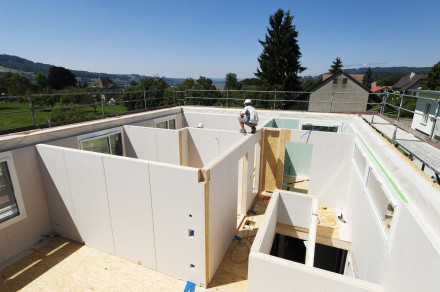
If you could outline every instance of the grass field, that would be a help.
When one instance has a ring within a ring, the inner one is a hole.
[[[0,130],[10,129],[28,126],[32,126],[33,125],[31,112],[29,110],[29,103],[19,103],[17,102],[13,103],[0,103]],[[42,124],[47,124],[50,112],[49,110],[45,111],[38,110],[43,107],[35,106],[35,120],[37,125]],[[119,113],[127,111],[125,105],[105,105],[104,110],[105,114],[112,114]],[[94,108],[90,106],[80,108],[85,112],[86,117],[102,116],[102,110],[100,104],[96,109],[96,115]],[[17,111],[27,111],[27,112],[4,114],[2,113],[10,112],[14,112]]]

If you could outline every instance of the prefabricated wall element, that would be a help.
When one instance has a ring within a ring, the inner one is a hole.
[[[5,136],[0,137],[0,152],[18,148],[22,148],[28,146],[34,146],[43,143],[51,143],[57,140],[70,138],[111,128],[120,127],[124,125],[130,125],[147,126],[149,122],[156,118],[172,115],[176,115],[176,127],[180,128],[182,121],[181,107],[174,107],[165,109],[144,112],[116,117],[97,120],[92,121],[79,124],[68,125],[57,127],[53,127],[46,129],[36,130],[30,133]],[[68,147],[68,145],[58,145]]]
[[[232,132],[206,129],[188,128],[189,133],[188,138],[188,166],[192,167],[201,168],[212,161],[224,152],[244,138],[244,135],[238,132]]]
[[[281,189],[282,187],[284,166],[285,150],[285,145],[287,141],[289,141],[291,134],[291,130],[285,129],[269,129],[263,128],[262,151],[260,182],[260,189],[266,191],[274,191],[276,188]]]
[[[115,248],[115,255],[135,263],[141,264],[152,269],[157,269],[156,262],[153,221],[151,202],[150,182],[149,169],[148,164],[143,161],[135,161],[126,158],[114,159],[114,157],[104,156],[103,161],[107,187],[108,201],[111,217],[112,231]]]
[[[179,165],[181,164],[179,131],[177,130],[129,126],[124,126],[129,142],[125,143],[131,145],[127,148],[131,149],[134,153],[128,156],[140,159],[174,164]],[[133,153],[130,150],[129,153]]]
[[[58,229],[61,235],[78,233],[80,238],[85,244],[181,279],[206,286],[205,235],[205,182],[199,182],[199,170],[191,168],[136,159],[45,145],[37,145],[44,173],[47,196],[55,224],[59,224]]]
[[[440,265],[440,257],[439,246],[434,243],[426,234],[422,225],[414,217],[408,205],[402,205],[400,214],[398,219],[397,226],[393,226],[396,230],[391,251],[384,274],[383,286],[385,291],[438,291],[440,286],[440,279],[439,275]]]
[[[365,181],[362,180],[357,169],[353,166],[351,170],[350,178],[348,181],[348,195],[347,199],[345,219],[348,223],[350,238],[352,243],[351,252],[356,260],[354,263],[357,276],[361,279],[379,284],[382,284],[388,249],[388,240],[383,228],[381,219],[376,213],[374,207],[365,190]]]
[[[304,137],[305,131],[292,131],[291,141],[295,142],[313,144],[313,149],[310,168],[310,178],[308,194],[317,197],[320,204],[331,206],[343,209],[345,208],[347,193],[347,178],[349,178],[352,165],[352,159],[354,151],[355,139],[355,135],[351,134],[322,132],[316,131],[308,133]]]
[[[247,167],[246,190],[246,206],[245,210],[248,210],[254,198],[253,185],[253,170],[256,144],[258,144],[261,138],[261,130],[255,134],[244,136],[240,142],[234,145],[202,169],[205,174],[209,173],[208,178],[205,177],[207,189],[204,194],[209,196],[206,201],[208,204],[206,211],[208,226],[207,230],[209,247],[207,259],[209,267],[208,272],[210,281],[215,273],[231,243],[231,241],[236,232],[237,224],[237,195],[239,175],[238,174],[238,161],[244,157],[247,153],[248,160]],[[260,171],[257,165],[256,172]]]
[[[184,129],[179,130],[179,139],[180,165],[184,166],[188,166],[189,165],[188,146],[188,141],[189,133],[188,129],[184,128]]]
[[[41,240],[41,235],[49,234],[52,230],[48,208],[44,193],[44,189],[41,178],[36,152],[34,147],[27,147],[10,151],[11,158],[8,162],[8,165],[13,186],[16,188],[16,196],[20,190],[21,195],[21,199],[24,206],[21,210],[26,216],[17,216],[18,220],[11,224],[6,226],[0,230],[0,263],[30,248]],[[9,163],[9,161],[14,163],[12,167]],[[4,222],[8,223],[9,220]]]
[[[317,215],[317,210],[316,201],[313,197],[302,194],[285,191],[276,191],[279,192],[279,209],[277,222],[280,223],[293,226],[309,229],[310,224],[311,220],[313,214]]]
[[[251,251],[249,258],[248,279],[248,291],[256,292],[263,291],[284,291],[287,289],[290,291],[317,291],[352,292],[383,291],[382,286],[350,277],[315,268],[298,263],[262,253]]]
[[[192,282],[206,287],[205,232],[205,184],[199,182],[199,170],[185,167],[154,163],[150,163],[149,168],[153,215],[156,247],[157,270],[180,279]],[[188,230],[193,230],[192,237]]]

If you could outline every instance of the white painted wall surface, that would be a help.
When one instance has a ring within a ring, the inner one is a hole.
[[[347,193],[347,178],[349,177],[351,169],[351,160],[354,150],[354,134],[334,133],[313,131],[301,138],[307,131],[299,130],[292,130],[291,137],[291,141],[296,142],[313,144],[313,148],[310,172],[310,178],[308,194],[317,198],[321,204],[335,207],[345,209],[345,205]]]
[[[153,211],[151,205],[151,200],[150,185],[148,163],[141,161],[134,161],[130,159],[105,156],[103,158],[110,212],[111,216],[112,230],[115,247],[115,255],[135,263],[140,263],[145,266],[152,269],[156,269],[156,263],[153,220]]]
[[[25,218],[1,230],[0,231],[0,262],[9,258],[31,247],[42,239],[41,235],[46,235],[52,232],[51,223],[46,200],[35,149],[34,147],[25,147],[27,148],[18,149],[11,151],[12,156],[14,163],[18,182],[21,192],[26,214]]]
[[[280,191],[278,209],[278,215],[277,222],[290,225],[309,229],[310,222],[312,213],[312,197],[306,195]]]
[[[399,291],[403,292],[422,291],[431,292],[439,291],[440,283],[440,255],[439,246],[436,246],[426,235],[421,224],[417,222],[406,205],[402,205],[396,226],[395,238],[393,240],[392,248],[384,275],[384,291]]]

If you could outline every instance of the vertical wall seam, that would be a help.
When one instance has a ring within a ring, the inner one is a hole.
[[[153,195],[151,187],[151,179],[150,172],[151,172],[149,163],[146,163],[147,168],[148,172],[148,180],[150,196],[150,202],[151,216],[153,232],[153,236],[154,252],[154,258],[155,270],[158,270],[157,264],[157,260],[156,241],[155,226],[154,217],[154,213],[152,201],[153,199]]]
[[[64,163],[64,167],[67,175],[68,184],[69,188],[68,188],[70,195],[70,199],[73,211],[75,227],[78,228],[77,226],[78,224],[77,219],[75,206],[72,193],[71,187],[71,183],[70,174],[69,170],[67,166],[67,162],[65,154],[65,150],[62,150],[62,155]],[[81,238],[82,241],[82,237],[79,231],[77,230]]]
[[[113,249],[114,255],[116,255],[116,248],[114,236],[112,220],[111,214],[111,210],[109,200],[107,183],[105,167],[104,166],[104,157],[105,156],[101,155],[101,164],[104,176],[105,188],[105,190],[107,201],[108,210],[110,222],[111,232],[112,233]]]

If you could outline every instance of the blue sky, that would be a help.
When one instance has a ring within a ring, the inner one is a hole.
[[[94,1],[2,0],[0,7],[0,53],[14,55],[38,62],[62,66],[70,69],[96,72],[153,75],[184,78],[204,76],[218,79],[231,72],[242,78],[252,77],[259,65],[257,59],[263,49],[257,40],[264,39],[270,16],[279,8],[290,11],[294,18],[293,23],[299,33],[298,41],[302,55],[301,64],[308,68],[302,75],[317,75],[326,72],[337,55],[349,69],[351,65],[367,64],[373,66],[431,66],[440,61],[440,1],[381,1],[371,0],[271,1],[241,0],[229,1],[116,1],[112,0]]]

